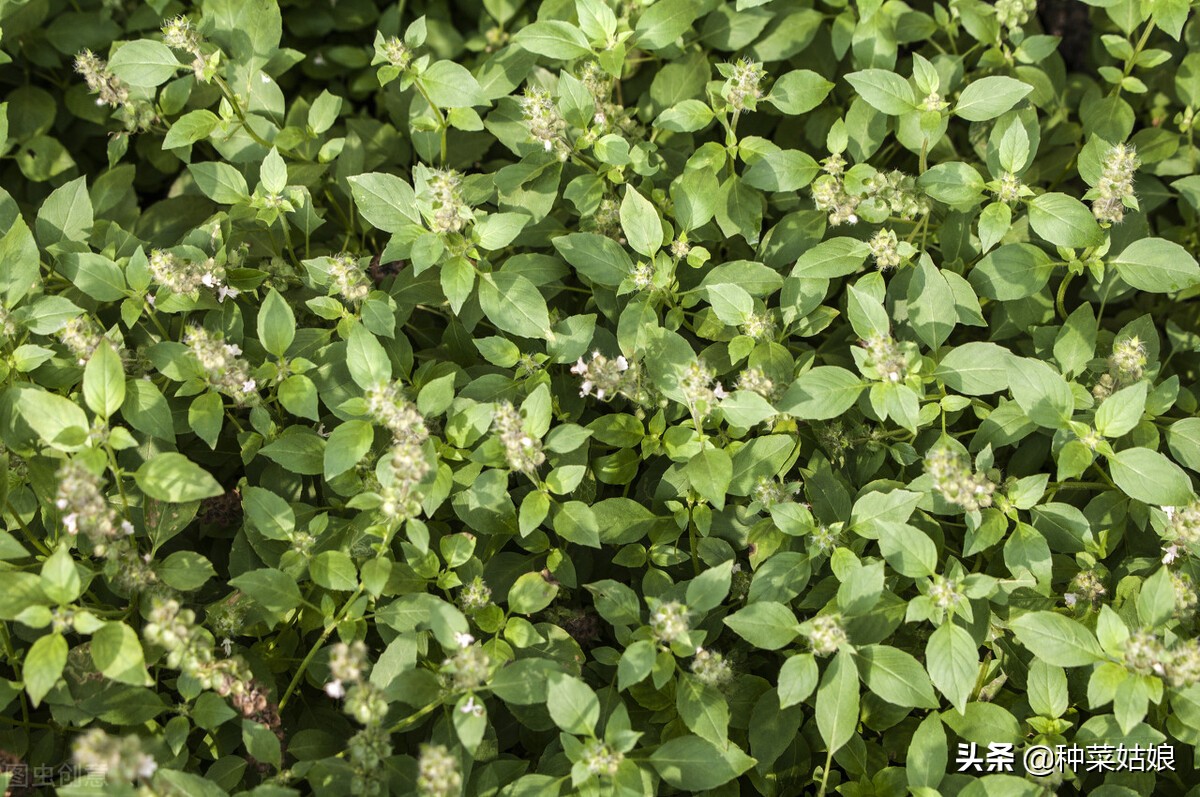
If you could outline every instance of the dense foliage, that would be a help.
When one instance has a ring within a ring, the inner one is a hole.
[[[60,794],[317,795],[882,795],[1189,794],[1200,731],[1200,642],[1196,635],[1200,449],[1200,147],[1200,18],[1185,0],[913,0],[468,0],[377,5],[365,0],[0,0],[0,512],[1,765],[15,794],[54,781]],[[1029,746],[1170,745],[1175,767],[1090,767],[1036,776],[1020,763]],[[1014,744],[1013,769],[958,771],[960,745]]]

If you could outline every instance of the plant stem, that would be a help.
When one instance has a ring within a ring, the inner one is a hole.
[[[313,658],[332,632],[346,615],[350,608],[364,592],[361,583],[358,588],[350,597],[333,620],[327,624],[316,642],[302,661],[292,680],[281,697],[279,703],[280,712],[285,707],[290,697],[298,687]]]

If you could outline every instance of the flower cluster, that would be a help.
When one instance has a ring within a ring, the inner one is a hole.
[[[1023,194],[1023,185],[1019,177],[1010,172],[1006,172],[1001,176],[996,189],[996,195],[999,200],[1005,203],[1014,203],[1020,200]]]
[[[1136,207],[1133,191],[1133,176],[1140,164],[1135,148],[1131,145],[1119,144],[1111,147],[1104,156],[1101,176],[1095,188],[1087,193],[1087,197],[1093,199],[1092,207],[1093,213],[1097,220],[1107,223],[1118,223],[1123,220],[1126,207]]]
[[[192,56],[191,67],[196,78],[204,82],[209,82],[215,73],[220,56],[220,50],[214,51],[212,55],[206,58],[201,47],[203,40],[187,17],[180,15],[169,20],[161,27],[164,43],[173,49],[186,52]]]
[[[124,107],[129,104],[129,90],[119,78],[112,74],[106,62],[87,48],[77,55],[74,65],[75,71],[83,77],[91,93],[98,95],[97,104],[106,104],[115,108]]]
[[[590,775],[612,778],[616,776],[621,763],[624,759],[623,753],[614,749],[602,740],[591,740],[583,750],[580,761]]]
[[[127,784],[152,777],[159,767],[155,758],[144,750],[141,739],[133,734],[120,737],[111,735],[99,728],[91,728],[76,739],[73,745],[73,757],[75,764],[90,773],[103,776],[107,783],[114,785]]]
[[[1093,395],[1100,403],[1114,392],[1137,382],[1143,378],[1148,360],[1145,345],[1136,335],[1115,341],[1108,363],[1108,372],[1102,375],[1092,390]]]
[[[778,504],[792,502],[795,495],[799,493],[800,487],[795,484],[785,484],[771,478],[763,477],[757,482],[753,493],[754,501],[767,510]]]
[[[767,76],[762,63],[743,58],[732,64],[722,64],[718,68],[722,75],[727,78],[722,88],[722,95],[733,109],[737,112],[744,110],[755,111],[757,102],[764,96],[762,81]]]
[[[412,52],[399,37],[392,36],[385,39],[381,38],[377,40],[374,48],[375,52],[372,64],[377,65],[381,63],[385,63],[401,71],[406,70],[412,62]]]
[[[347,253],[340,253],[329,258],[329,271],[330,285],[334,293],[339,295],[352,304],[357,304],[363,301],[371,291],[371,282],[355,257]]]
[[[458,634],[459,647],[453,655],[444,659],[441,668],[441,673],[451,687],[457,691],[470,692],[485,684],[490,673],[491,660],[487,652],[474,639],[470,634]]]
[[[842,535],[839,530],[824,524],[820,524],[807,535],[810,555],[830,556],[842,543]]]
[[[698,681],[708,686],[720,689],[727,685],[733,678],[733,669],[729,662],[723,654],[698,647],[691,665],[691,671]]]
[[[420,797],[458,797],[462,787],[462,777],[457,758],[450,753],[449,749],[442,745],[421,744],[418,762],[417,790]]]
[[[462,175],[453,169],[440,169],[433,172],[428,182],[428,192],[431,209],[428,219],[431,229],[438,233],[456,233],[461,231],[467,222],[471,222],[474,217],[472,210],[465,202],[462,195]]]
[[[760,341],[769,341],[774,339],[775,331],[775,323],[770,311],[760,313],[752,313],[741,326],[741,333]]]
[[[820,211],[829,213],[828,222],[830,226],[839,226],[843,224],[854,224],[858,222],[857,210],[860,199],[848,193],[839,172],[819,176],[812,184],[812,194],[815,208]],[[838,158],[833,164],[839,169],[843,162],[840,155],[834,155],[829,159]],[[831,168],[828,161],[825,169]]]
[[[544,89],[528,87],[519,102],[525,124],[531,137],[541,145],[546,152],[558,151],[563,158],[569,150],[564,138],[567,125],[548,91]]]
[[[59,339],[62,343],[75,358],[79,365],[85,365],[104,339],[90,315],[81,315],[70,319],[58,333]]]
[[[915,178],[898,170],[892,170],[887,172],[877,172],[865,182],[866,195],[861,204],[869,204],[877,208],[879,212],[901,217],[906,220],[913,220],[931,210],[930,200],[917,187]]]
[[[1200,640],[1188,639],[1168,650],[1158,636],[1149,631],[1142,629],[1131,633],[1125,644],[1124,661],[1127,670],[1140,675],[1156,675],[1166,680],[1171,686],[1181,688],[1190,686],[1200,681]]]
[[[206,380],[211,387],[233,399],[240,406],[258,400],[257,382],[251,375],[249,363],[239,357],[242,352],[238,345],[226,343],[223,337],[213,333],[201,326],[191,326],[185,334],[184,341],[204,371]]]
[[[102,490],[104,479],[91,471],[79,460],[68,460],[59,468],[55,505],[62,513],[62,525],[71,536],[81,533],[100,546],[104,541],[132,534],[135,528],[127,521],[121,521],[118,514],[110,505]]]
[[[840,615],[833,614],[815,616],[809,623],[810,629],[808,633],[809,643],[814,654],[821,656],[827,656],[836,652],[841,646],[847,642],[847,638]]]
[[[947,446],[938,446],[928,451],[924,463],[926,472],[930,475],[935,490],[947,501],[957,505],[969,512],[990,506],[996,486],[986,474],[974,472],[965,456]]]
[[[1094,607],[1107,592],[1100,575],[1094,570],[1082,570],[1074,576],[1064,597],[1064,601],[1069,608],[1078,605],[1079,601],[1083,600],[1089,608]]]
[[[1193,501],[1184,507],[1162,507],[1168,518],[1169,525],[1165,536],[1175,543],[1194,548],[1200,545],[1200,501]]]
[[[520,414],[511,402],[503,401],[497,405],[494,418],[494,428],[503,447],[506,459],[511,470],[531,474],[546,460],[541,441],[526,432]]]
[[[481,610],[490,605],[492,594],[491,590],[481,576],[477,576],[462,587],[458,597],[459,604],[464,612],[473,613]]]
[[[413,404],[404,397],[402,382],[396,381],[381,383],[366,390],[364,396],[367,412],[373,421],[387,428],[396,442],[410,442],[419,446],[428,438],[428,430],[423,417]]]
[[[352,644],[336,643],[330,653],[329,664],[331,680],[325,686],[325,693],[336,700],[346,695],[345,684],[358,685],[365,675],[367,664],[367,647],[361,640],[355,640]]]
[[[230,298],[236,298],[240,292],[226,284],[226,273],[224,267],[216,263],[215,259],[209,258],[202,263],[195,263],[181,258],[167,251],[154,249],[148,259],[148,267],[154,281],[174,293],[196,299],[202,287],[215,290],[220,301]]]
[[[736,389],[753,392],[770,401],[778,397],[779,389],[775,382],[759,366],[752,366],[742,371],[735,385]]]
[[[1037,9],[1037,0],[996,0],[995,5],[996,18],[998,23],[1013,33],[1019,33]]]
[[[890,335],[878,334],[862,342],[866,355],[865,362],[866,368],[872,370],[877,378],[884,382],[895,383],[903,381],[908,373],[908,358],[894,339]]]
[[[897,236],[893,229],[884,228],[877,231],[869,242],[870,254],[879,270],[886,270],[896,267],[903,261],[898,249],[899,241]]]
[[[585,397],[594,394],[597,399],[603,400],[621,394],[631,396],[637,384],[638,373],[636,365],[630,363],[623,355],[611,359],[595,351],[589,361],[580,357],[570,372],[581,377],[580,396]]]
[[[690,628],[687,607],[677,601],[669,601],[658,604],[650,618],[650,623],[652,634],[657,641],[664,644],[687,641]]]
[[[689,407],[695,415],[701,418],[706,417],[711,410],[715,409],[719,400],[726,398],[728,394],[716,378],[716,372],[701,359],[697,359],[685,367],[679,381],[679,386]]]
[[[960,583],[954,579],[950,579],[939,576],[935,576],[929,588],[927,595],[935,608],[941,611],[948,611],[954,609],[966,596],[962,591]]]

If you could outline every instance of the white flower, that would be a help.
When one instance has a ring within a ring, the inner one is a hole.
[[[1176,507],[1172,506],[1161,506],[1160,509],[1165,513],[1168,520],[1169,521],[1173,520],[1176,512]]]
[[[477,717],[483,716],[484,711],[484,706],[476,702],[473,695],[468,697],[467,701],[463,705],[460,711],[465,714],[471,714]]]
[[[1076,605],[1078,598],[1074,593],[1068,593],[1064,595],[1064,600],[1065,604],[1069,607],[1073,607]]]
[[[717,383],[713,390],[713,395],[718,399],[723,399],[727,397],[728,393],[724,389],[720,383]]]
[[[131,522],[127,520],[123,520],[121,524],[121,529],[127,536],[135,534],[135,529]]]
[[[326,684],[324,690],[329,697],[335,699],[339,699],[345,696],[345,689],[343,683],[337,679]]]
[[[242,390],[247,393],[255,391],[256,386],[256,382],[253,378],[242,382]]]
[[[1175,544],[1173,544],[1164,549],[1164,555],[1161,562],[1165,565],[1171,565],[1178,557],[1179,546]]]
[[[475,642],[475,638],[471,634],[464,632],[456,632],[454,636],[456,644],[463,648],[466,648]]]

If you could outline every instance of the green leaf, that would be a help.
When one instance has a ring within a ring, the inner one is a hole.
[[[350,177],[351,190],[355,205],[359,212],[370,224],[383,231],[395,233],[411,224],[421,225],[422,221],[416,202],[415,192],[409,183],[394,175],[379,173],[369,173]]]
[[[873,68],[847,74],[846,79],[861,98],[878,111],[894,116],[913,111],[916,106],[916,98],[910,83],[897,74],[889,70]]]
[[[794,614],[787,606],[777,602],[761,601],[752,604],[726,617],[724,621],[732,630],[755,647],[764,650],[777,650],[784,647],[794,640],[799,634],[799,627]]]
[[[359,583],[357,570],[352,559],[349,554],[343,551],[325,551],[314,556],[309,563],[309,571],[314,583],[323,588],[338,591],[348,592],[357,589]]]
[[[124,401],[126,392],[124,371],[120,358],[106,339],[97,348],[84,369],[83,390],[85,401],[90,409],[103,418],[109,418],[119,410]]]
[[[567,501],[559,509],[554,518],[554,529],[558,536],[565,540],[597,549],[601,547],[600,543],[599,524],[591,507],[581,501]]]
[[[663,236],[661,223],[656,208],[636,190],[631,186],[627,186],[619,213],[622,228],[631,247],[642,255],[650,257],[661,247]]]
[[[360,420],[350,420],[336,427],[330,435],[325,448],[323,465],[324,475],[328,481],[354,467],[370,449],[374,438],[374,429],[370,423]]]
[[[1095,427],[1103,436],[1110,438],[1118,438],[1133,430],[1140,421],[1146,405],[1148,382],[1142,381],[1113,393],[1100,406],[1095,415]]]
[[[981,342],[968,342],[952,349],[943,357],[934,373],[946,386],[960,393],[972,396],[987,395],[1005,390],[1009,386],[1008,371],[1008,362],[1011,355],[1008,350],[993,343]]]
[[[1103,660],[1104,655],[1093,633],[1077,622],[1065,616],[1048,611],[1036,611],[1023,614],[1010,622],[1010,626],[1018,639],[1033,655],[1049,664],[1065,668],[1083,666]]]
[[[1190,480],[1183,470],[1161,453],[1141,446],[1120,451],[1108,459],[1113,480],[1119,488],[1132,498],[1149,504],[1163,506],[1186,506],[1194,497]]]
[[[969,209],[982,201],[985,184],[984,179],[975,168],[968,164],[960,162],[948,162],[935,165],[920,175],[917,182],[919,187],[931,198],[957,209]]]
[[[810,248],[798,258],[791,273],[793,277],[830,279],[851,274],[860,270],[870,252],[869,246],[864,242],[853,238],[839,237],[826,240]]]
[[[22,678],[33,707],[39,706],[42,700],[58,681],[66,663],[68,652],[68,644],[61,633],[53,633],[39,637],[29,648],[24,657],[22,668]]]
[[[593,735],[600,715],[600,704],[596,693],[580,679],[565,674],[555,674],[550,677],[548,684],[546,706],[554,723],[564,731],[578,735]]]
[[[479,304],[490,321],[503,331],[526,338],[544,339],[550,336],[549,312],[545,300],[534,284],[524,276],[508,272],[496,272],[489,274],[481,275],[479,286]]]
[[[716,788],[734,779],[754,765],[755,760],[747,756],[733,744],[724,752],[712,743],[694,735],[689,734],[671,739],[656,749],[650,756],[650,762],[662,778],[672,787],[689,792],[697,792]]]
[[[817,691],[815,715],[819,731],[829,750],[835,752],[843,747],[855,733],[859,721],[860,700],[858,671],[848,651],[839,651],[827,665]]]
[[[1074,395],[1068,383],[1055,369],[1041,361],[1013,356],[1008,359],[1008,374],[1013,397],[1029,419],[1041,426],[1052,429],[1063,428],[1071,419],[1074,409]]]
[[[231,586],[245,593],[269,611],[283,613],[299,608],[304,600],[294,579],[281,571],[270,568],[263,568],[247,572],[229,581]]]
[[[264,348],[277,357],[282,358],[294,339],[296,330],[296,325],[294,313],[290,305],[273,287],[268,293],[259,311],[256,324],[258,337]]]
[[[954,114],[969,121],[984,121],[994,118],[1011,109],[1032,91],[1033,87],[1013,78],[1001,76],[989,76],[972,82],[962,92],[954,108]]]
[[[779,410],[802,420],[825,420],[837,417],[847,411],[855,403],[865,384],[860,378],[847,370],[836,366],[818,366],[803,374],[791,385],[777,405]]]
[[[1141,238],[1130,243],[1115,257],[1109,259],[1109,263],[1114,266],[1123,280],[1132,287],[1139,290],[1157,293],[1167,293],[1185,290],[1200,283],[1200,268],[1195,257],[1179,244],[1159,238]]]
[[[910,280],[907,294],[909,318],[910,323],[922,341],[935,351],[948,339],[958,320],[954,294],[946,279],[928,256],[923,255]]]
[[[728,729],[730,717],[729,705],[718,689],[704,684],[695,677],[683,677],[678,683],[676,689],[676,707],[680,717],[689,730],[714,745],[723,746],[728,742]]]
[[[40,577],[41,587],[47,598],[59,605],[68,605],[75,601],[83,591],[82,581],[69,548],[61,545],[43,562]]]
[[[181,454],[169,452],[155,455],[140,467],[134,475],[138,486],[146,495],[157,500],[175,503],[183,503],[223,495],[225,491],[217,481],[206,471]]]
[[[798,115],[806,113],[818,107],[825,99],[833,88],[834,84],[826,80],[820,75],[810,70],[803,69],[786,72],[775,81],[766,99],[780,111],[789,115]],[[793,189],[776,189],[780,190],[795,190]]]
[[[859,649],[859,669],[864,681],[869,689],[884,700],[894,705],[917,708],[936,708],[938,704],[928,674],[918,661],[909,653],[888,645],[869,645]]]
[[[10,306],[14,305],[36,285],[39,274],[39,256],[37,247],[32,234],[23,218],[18,214],[7,231],[0,239],[0,262],[5,263],[5,268],[0,270],[0,291],[8,300]]]
[[[210,199],[219,204],[233,205],[247,201],[249,197],[249,190],[245,177],[234,167],[222,162],[204,162],[189,165],[188,169],[201,192]]]
[[[459,108],[487,104],[483,91],[475,77],[463,66],[452,61],[440,60],[435,62],[418,78],[434,104],[441,108]]]
[[[558,586],[551,583],[539,573],[530,572],[518,577],[508,592],[508,603],[511,611],[520,614],[533,614],[547,607],[553,600],[558,591]]]
[[[109,69],[122,81],[130,86],[138,88],[154,88],[168,81],[183,67],[168,46],[158,41],[142,39],[131,42],[120,47],[108,62]]]
[[[1098,246],[1104,241],[1104,234],[1091,211],[1079,200],[1064,193],[1046,193],[1034,198],[1029,204],[1029,215],[1030,225],[1037,234],[1047,241],[1057,246],[1079,248]]]
[[[386,352],[376,337],[366,330],[364,326],[357,324],[352,327],[346,342],[346,364],[355,383],[361,388],[365,390],[377,387],[391,379],[392,367]]]
[[[925,649],[925,658],[932,683],[960,713],[964,712],[978,677],[978,656],[977,647],[969,632],[949,621],[939,626],[930,636]]]
[[[768,191],[796,191],[810,184],[819,171],[816,161],[806,153],[796,150],[780,150],[763,155],[755,160],[742,176],[745,184],[753,188]]]
[[[135,631],[123,622],[115,621],[106,623],[92,636],[91,649],[92,661],[100,672],[107,677],[118,682],[138,686],[147,686],[153,683],[147,671],[142,646]]]
[[[1030,296],[1044,288],[1053,271],[1052,259],[1039,248],[1030,244],[1005,244],[989,253],[970,271],[969,279],[971,284],[982,296],[1003,301],[1015,300]]]
[[[634,30],[634,39],[639,47],[652,51],[664,48],[673,43],[691,28],[698,16],[706,11],[705,4],[696,0],[657,0],[640,14]]]
[[[191,429],[203,440],[207,443],[210,449],[215,449],[224,424],[224,405],[221,395],[211,390],[202,394],[193,400],[188,410],[188,422]]]
[[[612,287],[620,286],[622,280],[633,272],[633,262],[622,246],[611,238],[593,233],[574,233],[555,237],[552,242],[555,248],[566,261],[583,275],[597,284]]]
[[[733,474],[732,461],[727,452],[710,445],[690,460],[685,467],[689,482],[699,495],[719,510],[725,506],[725,499]]]
[[[881,552],[895,571],[907,577],[916,578],[931,576],[935,572],[937,564],[937,547],[927,534],[908,524],[888,521],[883,523],[883,529],[880,533],[879,542]]]
[[[521,28],[512,39],[516,44],[530,52],[557,60],[571,60],[590,55],[592,51],[590,44],[584,34],[578,27],[562,21],[554,20],[539,20]]]
[[[814,655],[810,653],[801,653],[787,658],[781,668],[778,680],[779,706],[784,709],[801,703],[809,697],[816,689],[819,677],[818,667]]]

